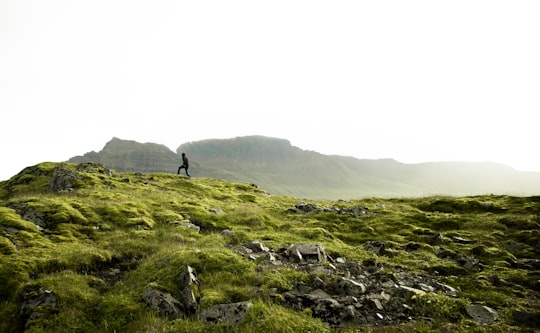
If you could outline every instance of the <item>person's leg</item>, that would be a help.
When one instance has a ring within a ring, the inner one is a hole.
[[[186,175],[189,177],[191,177],[188,171],[188,167],[187,166],[185,167]]]

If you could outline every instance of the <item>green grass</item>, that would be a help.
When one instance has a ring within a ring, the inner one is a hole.
[[[42,317],[27,331],[32,332],[328,332],[334,331],[308,311],[298,312],[285,308],[270,290],[287,291],[297,282],[311,282],[316,275],[284,267],[262,268],[257,263],[239,255],[228,247],[257,239],[276,250],[294,243],[319,243],[334,258],[341,257],[358,261],[372,258],[389,267],[397,267],[417,274],[431,275],[460,290],[460,298],[451,298],[435,293],[410,300],[416,312],[432,319],[389,327],[353,327],[343,332],[435,332],[442,331],[501,332],[527,330],[512,319],[512,309],[534,309],[540,296],[538,287],[539,272],[516,266],[520,259],[538,259],[540,236],[540,198],[500,196],[402,198],[397,199],[363,198],[347,201],[308,201],[322,207],[367,207],[369,214],[357,216],[327,212],[318,214],[296,214],[289,211],[301,199],[284,196],[274,196],[252,185],[205,178],[189,178],[168,174],[104,173],[102,168],[94,166],[79,172],[74,164],[43,163],[27,169],[11,179],[0,183],[0,297],[0,332],[15,332],[23,330],[19,312],[21,290],[30,286],[41,286],[54,292],[58,302],[58,311]],[[173,293],[178,291],[174,281],[176,275],[188,265],[195,269],[202,284],[200,307],[204,308],[221,303],[251,301],[253,306],[245,321],[237,326],[205,324],[193,317],[171,320],[159,316],[141,302],[140,297],[145,286],[153,281]],[[472,302],[484,304],[500,310],[500,320],[489,327],[480,327],[464,315],[464,307]],[[56,167],[68,168],[79,175],[74,192],[50,193],[48,184]],[[480,272],[468,271],[457,262],[468,255],[477,258],[484,266]],[[366,249],[364,244],[375,239],[386,243],[386,254],[377,256]],[[199,233],[182,226],[178,222],[192,222],[202,227]],[[105,273],[112,268],[120,268],[121,274],[113,279]],[[445,237],[442,245],[433,241],[440,232]],[[225,229],[232,230],[232,236],[226,238],[220,234]],[[452,241],[452,236],[471,240],[464,243]],[[31,219],[45,221],[40,230]],[[416,251],[407,250],[411,244],[417,246]]]

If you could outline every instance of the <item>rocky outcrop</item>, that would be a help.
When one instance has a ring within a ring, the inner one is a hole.
[[[51,178],[49,187],[49,191],[54,193],[63,191],[70,192],[74,191],[75,183],[80,177],[76,172],[66,168],[58,167],[54,169],[53,174]]]
[[[177,298],[155,282],[148,284],[140,298],[160,315],[173,319],[186,317],[197,313],[199,309],[199,301],[201,297],[200,281],[197,279],[195,270],[191,267],[187,265],[177,276],[175,280],[179,291]],[[241,321],[248,312],[252,305],[250,302],[237,302],[239,303],[220,304],[204,309],[198,313],[198,318],[203,321],[213,323],[222,323],[235,324]]]
[[[294,244],[276,251],[267,247],[258,241],[252,241],[240,246],[230,246],[234,251],[247,258],[258,261],[266,269],[286,267],[308,272],[318,276],[310,283],[298,283],[289,290],[280,292],[274,289],[274,297],[282,300],[284,306],[299,311],[310,310],[314,317],[319,318],[334,328],[365,324],[374,325],[393,325],[413,320],[420,315],[415,313],[414,306],[415,297],[429,293],[435,293],[450,297],[458,297],[458,291],[454,288],[429,277],[409,273],[398,268],[384,267],[373,258],[361,262],[349,261],[345,258],[334,259],[327,255],[322,244]]]
[[[147,285],[141,297],[142,300],[159,314],[173,319],[186,317],[197,312],[198,308],[198,303],[201,296],[200,289],[200,284],[192,267],[188,266],[176,276],[176,281],[179,292],[176,298],[164,288],[153,282]]]

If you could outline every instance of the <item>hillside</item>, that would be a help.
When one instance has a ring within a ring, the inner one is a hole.
[[[292,146],[288,140],[259,136],[249,136],[230,139],[212,139],[182,144],[175,153],[162,145],[147,143],[143,144],[114,138],[99,152],[92,152],[72,158],[68,161],[73,163],[90,162],[100,163],[110,168],[121,171],[156,172],[176,173],[182,151],[187,153],[190,159],[192,176],[215,178],[233,181],[254,183],[274,194],[291,195],[303,198],[320,199],[344,199],[374,196],[379,197],[405,197],[435,195],[456,195],[505,194],[523,196],[540,194],[540,173],[519,172],[501,164],[485,162],[438,162],[415,164],[404,164],[391,159],[372,160],[322,154]]]
[[[189,178],[169,173],[119,172],[94,163],[43,163],[25,169],[7,181],[0,182],[0,299],[0,332],[356,332],[532,332],[540,328],[540,196],[518,197],[498,195],[458,197],[438,196],[394,199],[372,198],[345,201],[301,200],[292,196],[275,196],[252,184],[200,177]]]

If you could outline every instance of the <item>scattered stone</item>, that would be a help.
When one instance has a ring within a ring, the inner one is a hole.
[[[457,236],[452,236],[451,239],[455,242],[461,244],[469,244],[473,243],[473,241],[469,239],[467,239]]]
[[[369,213],[369,209],[364,207],[357,206],[349,208],[341,208],[336,206],[328,207],[323,207],[313,203],[297,202],[293,208],[289,208],[288,211],[292,213],[305,214],[310,214],[331,213],[347,215],[354,217],[365,215]]]
[[[219,304],[203,310],[201,312],[199,315],[199,320],[212,323],[221,323],[236,324],[242,321],[245,317],[249,310],[252,306],[252,302],[240,302],[236,303],[224,304]]]
[[[233,234],[231,230],[227,229],[226,229],[222,231],[221,231],[220,235],[224,237],[232,237]]]
[[[512,265],[512,267],[517,268],[529,270],[540,270],[540,259],[520,258],[515,261]]]
[[[479,272],[483,270],[483,266],[478,259],[471,256],[465,256],[458,260],[458,263],[464,268],[469,271],[474,272]]]
[[[445,243],[444,236],[440,233],[439,233],[433,237],[430,242],[431,245],[443,245]]]
[[[58,312],[56,297],[53,292],[38,285],[31,286],[27,286],[20,292],[19,297],[21,304],[20,311],[19,311],[26,329],[33,325],[41,318]]]
[[[196,232],[200,232],[201,227],[192,223],[181,221],[174,221],[170,223],[172,223],[186,228],[192,230]]]
[[[364,246],[364,249],[375,254],[379,256],[386,254],[385,249],[385,243],[381,241],[375,240],[376,241],[371,241],[367,242]]]
[[[406,243],[405,250],[408,252],[410,252],[418,250],[421,246],[421,245],[417,243],[412,242],[407,244]]]
[[[243,245],[247,248],[248,248],[254,252],[268,252],[269,250],[269,248],[267,247],[259,241],[258,240],[254,240]]]
[[[522,326],[524,326],[534,328],[540,328],[540,312],[533,312],[519,311],[519,310],[513,312],[512,317],[514,321],[517,325]]]
[[[85,163],[81,163],[77,165],[77,170],[82,172],[91,173],[97,173],[105,175],[109,177],[110,177],[114,176],[112,171],[101,164],[92,162],[87,162]]]
[[[217,208],[206,208],[207,211],[214,214],[220,216],[218,215],[222,215],[226,213],[221,209]]]
[[[191,314],[196,312],[198,308],[198,304],[201,296],[200,283],[193,268],[187,265],[184,270],[179,273],[176,279],[177,284],[180,291],[179,300],[181,304],[181,307],[186,314]]]
[[[465,308],[468,315],[474,320],[479,323],[483,325],[489,325],[493,323],[498,319],[498,315],[497,311],[489,307],[481,305],[470,305]]]
[[[326,262],[326,253],[323,245],[318,244],[293,244],[287,248],[287,253],[290,258],[298,262],[306,261],[321,262]]]
[[[342,277],[334,282],[332,286],[332,290],[337,294],[342,295],[363,295],[366,291],[366,287],[363,283],[355,281],[351,279]]]
[[[185,314],[182,310],[182,304],[169,293],[163,290],[160,286],[155,283],[151,283],[146,286],[140,298],[149,306],[153,309],[160,315],[162,315],[172,319],[184,318]]]

